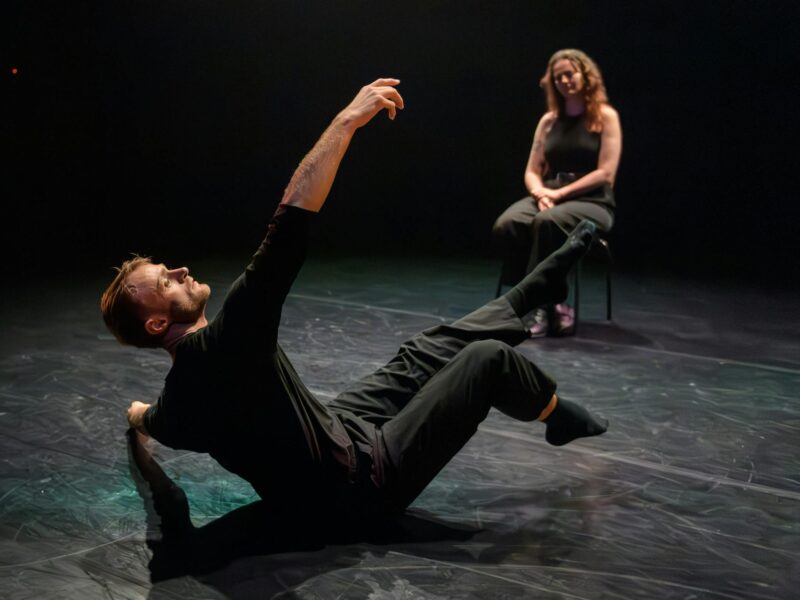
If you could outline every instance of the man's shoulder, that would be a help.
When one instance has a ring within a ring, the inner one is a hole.
[[[212,327],[215,320],[211,320],[208,325],[196,331],[186,335],[176,346],[172,365],[165,378],[164,390],[170,390],[183,385],[188,381],[203,378],[204,374],[208,372],[207,365],[213,360],[209,338],[213,331]]]

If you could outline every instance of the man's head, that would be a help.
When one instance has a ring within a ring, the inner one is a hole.
[[[162,347],[165,336],[173,324],[194,324],[204,317],[205,306],[210,295],[210,286],[199,283],[189,276],[189,270],[185,267],[170,270],[162,264],[153,264],[149,258],[137,256],[123,263],[113,281],[102,295],[100,306],[106,325],[120,342],[140,347]]]

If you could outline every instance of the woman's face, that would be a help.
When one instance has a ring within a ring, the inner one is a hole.
[[[552,76],[554,84],[559,93],[565,98],[573,97],[579,95],[582,91],[584,87],[584,81],[580,69],[568,59],[564,58],[555,62],[552,69]]]

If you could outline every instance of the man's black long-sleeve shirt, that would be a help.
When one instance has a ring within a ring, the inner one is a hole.
[[[325,482],[349,480],[357,467],[352,441],[339,418],[315,398],[302,382],[277,342],[282,305],[306,255],[309,223],[316,213],[281,205],[271,220],[266,237],[243,274],[234,283],[216,317],[204,328],[185,337],[177,346],[174,361],[159,399],[145,412],[144,425],[151,436],[170,447],[208,453],[224,467],[249,481],[264,499],[277,505],[290,505],[305,502],[326,489]]]

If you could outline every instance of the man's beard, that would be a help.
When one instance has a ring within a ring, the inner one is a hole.
[[[191,323],[198,320],[202,315],[207,302],[208,296],[199,294],[192,297],[186,302],[172,305],[172,317],[174,322],[181,323]]]

